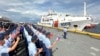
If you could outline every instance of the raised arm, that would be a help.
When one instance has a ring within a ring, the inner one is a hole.
[[[15,43],[12,47],[9,48],[9,52],[15,50],[15,49],[17,46],[19,42],[20,38],[21,37],[17,37],[17,39]]]

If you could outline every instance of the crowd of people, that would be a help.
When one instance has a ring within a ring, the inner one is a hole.
[[[56,39],[52,44],[50,40],[53,36],[53,34],[49,32],[48,33],[45,29],[41,28],[38,27],[32,24],[25,24],[27,23],[21,24],[15,24],[13,23],[9,24],[1,22],[0,25],[0,56],[10,56],[9,53],[14,50],[15,50],[20,40],[20,35],[24,35],[23,36],[26,40],[27,43],[26,46],[28,50],[28,54],[29,52],[28,56],[53,56],[52,51],[52,49],[59,40],[59,38],[56,38]]]

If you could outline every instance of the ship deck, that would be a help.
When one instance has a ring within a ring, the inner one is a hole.
[[[100,40],[92,38],[91,37],[91,36],[79,34],[70,32],[68,32],[67,39],[63,39],[62,34],[63,36],[63,31],[54,29],[52,28],[48,28],[44,27],[44,29],[53,33],[54,35],[52,39],[51,40],[52,43],[56,38],[58,35],[61,36],[61,40],[59,41],[58,42],[53,49],[53,55],[56,56],[100,56]]]

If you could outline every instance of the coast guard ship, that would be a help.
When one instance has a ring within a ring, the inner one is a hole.
[[[56,13],[50,10],[47,15],[42,15],[41,20],[38,24],[41,25],[49,26],[54,27],[66,27],[71,30],[76,28],[81,31],[85,28],[85,26],[91,23],[92,22],[92,18],[91,17],[87,17],[86,14],[86,2],[84,2],[84,16],[71,16],[66,14]]]

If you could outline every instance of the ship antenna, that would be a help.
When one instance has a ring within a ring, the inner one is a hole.
[[[48,12],[50,14],[52,14],[52,10],[50,8]]]
[[[84,0],[84,17],[86,17],[86,0]]]
[[[53,14],[55,12],[53,10],[49,9],[48,12],[49,14]]]

